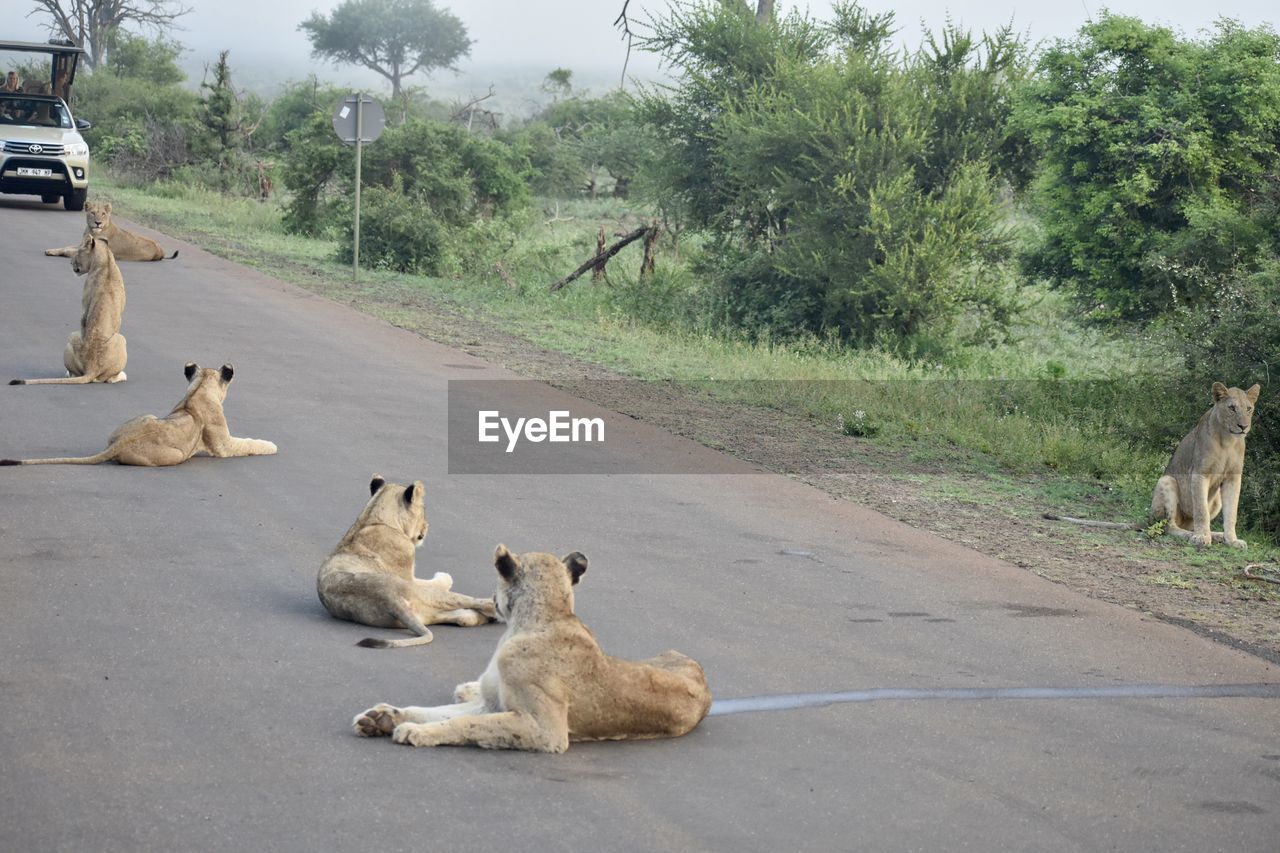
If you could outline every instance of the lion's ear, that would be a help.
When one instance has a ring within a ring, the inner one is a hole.
[[[379,474],[374,473],[369,485],[371,495],[376,494],[381,487],[386,483],[385,479]]]
[[[494,559],[494,563],[495,567],[504,580],[511,581],[517,573],[519,566],[518,560],[514,557],[504,544],[499,544],[495,550]]]
[[[1251,404],[1256,404],[1258,398],[1260,394],[1260,384],[1255,384],[1245,392],[1246,397],[1248,398]]]
[[[112,206],[110,202],[106,202],[102,204],[102,211],[109,214],[112,210]]]
[[[1228,388],[1221,382],[1214,382],[1212,386],[1212,395],[1215,402],[1220,401],[1228,395]]]
[[[197,363],[193,362],[188,362],[184,367],[184,373],[189,382],[198,370],[199,368]]]
[[[221,376],[224,383],[228,383],[233,380],[234,372],[234,366],[228,363],[223,365],[221,369]]]
[[[403,494],[403,500],[406,506],[412,506],[417,495],[421,492],[422,486],[421,482],[417,481],[406,488]]]
[[[572,583],[576,585],[587,569],[588,561],[585,555],[580,552],[575,551],[562,558],[571,575]]]

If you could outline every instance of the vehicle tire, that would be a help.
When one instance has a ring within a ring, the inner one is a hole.
[[[53,204],[58,202],[61,197],[58,193],[41,194],[41,201],[46,204]]]
[[[75,189],[63,195],[63,200],[64,208],[69,211],[79,211],[83,210],[87,197],[88,191],[86,187],[83,189]]]

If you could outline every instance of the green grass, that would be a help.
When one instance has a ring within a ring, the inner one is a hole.
[[[944,360],[907,360],[879,350],[854,350],[834,341],[753,339],[700,327],[695,311],[702,286],[685,264],[675,264],[667,246],[652,281],[638,281],[639,248],[627,248],[611,262],[608,282],[593,283],[588,274],[555,294],[547,286],[592,254],[598,224],[610,232],[632,228],[638,220],[619,201],[566,202],[532,214],[475,256],[476,273],[455,277],[426,277],[363,269],[359,286],[350,284],[350,267],[337,262],[335,242],[285,234],[278,206],[186,186],[160,185],[138,188],[107,177],[96,185],[125,215],[199,242],[216,252],[414,329],[412,315],[423,299],[496,326],[547,349],[569,354],[632,377],[710,383],[709,392],[738,402],[800,414],[854,442],[873,442],[921,465],[934,465],[1013,489],[1005,475],[1033,480],[1049,508],[1070,513],[1138,520],[1175,440],[1192,420],[1151,392],[1160,379],[1143,374],[1142,366],[1161,363],[1155,343],[1136,335],[1107,335],[1074,322],[1071,307],[1059,293],[1032,287],[1022,293],[1027,306],[1014,325],[1010,344],[962,347]],[[518,284],[510,288],[491,267],[498,258]],[[687,240],[682,253],[696,255],[702,248]]]

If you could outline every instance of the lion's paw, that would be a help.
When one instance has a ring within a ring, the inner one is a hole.
[[[396,743],[418,747],[436,746],[439,742],[434,736],[434,731],[439,727],[433,724],[403,723],[395,727],[392,736]]]
[[[454,701],[458,703],[465,703],[474,701],[480,698],[480,681],[472,681],[457,685],[454,692]]]
[[[1206,547],[1210,545],[1212,541],[1212,536],[1209,534],[1201,534],[1193,533],[1188,537],[1192,544],[1198,547]]]
[[[1228,545],[1238,549],[1245,549],[1248,547],[1248,543],[1244,540],[1238,538],[1230,540],[1225,540]]]
[[[357,734],[366,737],[390,736],[403,720],[403,711],[393,706],[383,703],[379,704],[361,713],[354,718],[353,725]]]

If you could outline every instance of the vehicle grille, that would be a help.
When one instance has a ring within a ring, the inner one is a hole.
[[[64,152],[64,146],[56,143],[34,143],[9,140],[4,143],[4,153],[40,156],[62,156]],[[34,146],[41,150],[35,151],[31,150]]]

